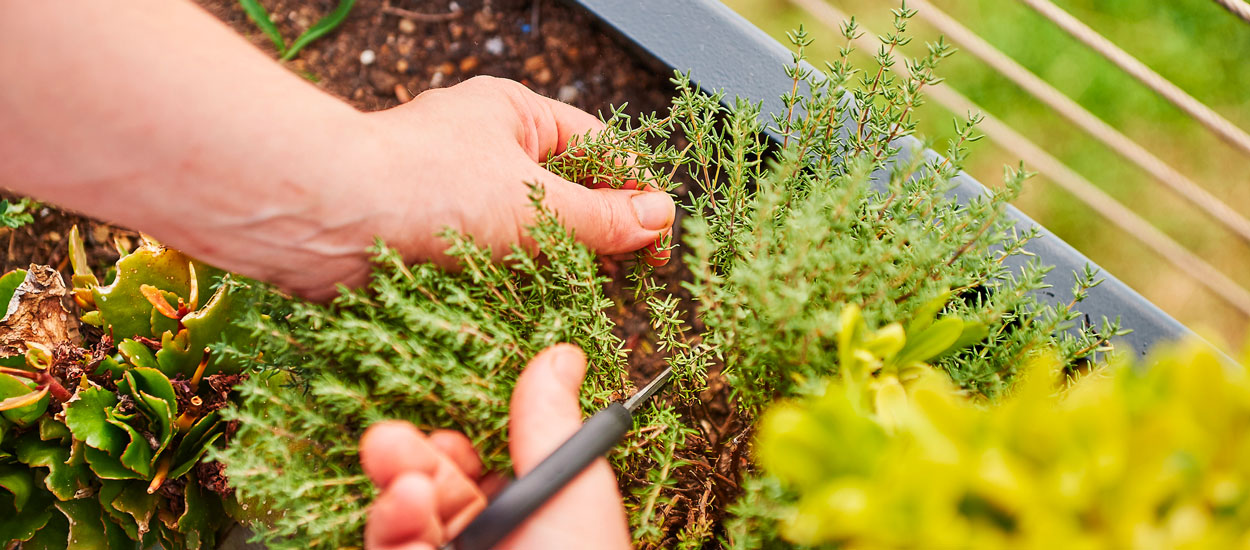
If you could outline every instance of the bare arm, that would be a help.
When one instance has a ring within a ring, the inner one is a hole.
[[[542,153],[561,149],[569,137],[601,126],[593,117],[574,108],[533,94],[517,83],[496,79],[475,79],[450,89],[427,92],[405,106],[374,114],[362,114],[285,70],[208,14],[185,0],[130,0],[126,2],[67,0],[56,2],[6,2],[0,25],[0,186],[151,234],[208,262],[282,285],[314,298],[328,297],[336,282],[361,283],[367,268],[363,251],[375,235],[384,238],[411,259],[440,259],[443,246],[432,235],[446,225],[467,231],[498,250],[525,237],[520,229],[529,220],[524,182],[537,180],[547,186],[549,200],[588,245],[607,254],[644,248],[671,227],[674,205],[661,193],[589,189],[561,180],[538,166]]]

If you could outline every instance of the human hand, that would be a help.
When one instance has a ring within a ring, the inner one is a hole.
[[[459,432],[437,431],[427,436],[408,423],[392,421],[375,424],[367,430],[361,441],[361,466],[382,492],[370,508],[365,537],[366,550],[433,550],[456,535],[484,508],[486,501],[481,463],[469,440]],[[582,424],[578,395],[586,366],[581,350],[565,343],[541,351],[521,374],[511,398],[510,450],[517,476],[524,476],[577,430]],[[616,481],[607,460],[600,458],[536,512],[498,547],[502,550],[630,549],[628,529]]]
[[[44,56],[0,56],[0,75],[22,75],[0,93],[0,187],[143,232],[206,263],[269,282],[314,300],[334,297],[337,284],[363,285],[370,269],[366,250],[378,236],[411,261],[430,260],[450,264],[437,233],[447,226],[474,237],[501,258],[516,243],[534,249],[524,228],[533,218],[526,182],[544,184],[547,203],[582,242],[602,254],[626,253],[649,246],[671,229],[675,207],[666,193],[589,188],[556,177],[538,164],[548,153],[562,151],[570,139],[603,126],[591,115],[536,94],[513,81],[479,77],[451,88],[426,92],[407,104],[378,113],[362,114],[282,67],[191,2],[136,0],[121,5],[79,1],[71,11],[43,2],[16,3],[0,22],[6,42],[24,45]],[[65,74],[75,74],[75,87],[58,86]]]
[[[564,150],[571,141],[604,128],[598,119],[571,106],[539,95],[512,80],[479,76],[451,88],[426,91],[404,106],[366,115],[371,122],[372,146],[385,154],[371,163],[376,169],[363,181],[344,181],[333,197],[323,198],[325,227],[331,229],[304,243],[304,264],[316,269],[285,269],[270,279],[293,291],[315,299],[333,296],[336,283],[361,284],[368,271],[362,255],[341,255],[347,241],[363,250],[376,235],[410,261],[431,260],[452,268],[454,261],[442,253],[448,244],[434,236],[448,226],[473,237],[479,245],[490,247],[497,260],[510,252],[511,244],[535,248],[525,228],[535,219],[526,183],[540,183],[545,189],[545,202],[578,239],[600,254],[621,254],[649,247],[649,261],[658,265],[668,260],[668,250],[657,250],[657,242],[670,232],[676,208],[669,194],[641,188],[636,181],[618,182],[624,188],[612,189],[608,182],[568,182],[541,167],[539,162]]]

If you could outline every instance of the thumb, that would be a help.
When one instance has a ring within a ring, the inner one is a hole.
[[[521,374],[513,391],[510,418],[510,449],[517,475],[524,475],[549,455],[582,425],[582,417],[578,395],[586,367],[585,357],[578,347],[568,344],[558,344],[539,353]]]
[[[586,369],[586,360],[579,348],[566,344],[561,344],[547,349],[534,358],[518,380],[512,397],[510,448],[517,475],[523,477],[582,426],[578,394]],[[600,543],[597,548],[629,548],[629,533],[615,477],[606,459],[599,458],[549,501],[520,529],[513,534],[503,548],[585,548],[588,539]]]
[[[654,244],[665,234],[671,231],[676,209],[673,199],[665,192],[649,190],[611,189],[593,189],[569,182],[543,170],[543,177],[538,180],[545,185],[547,205],[564,225],[574,231],[576,238],[598,253],[604,255],[632,252]]]

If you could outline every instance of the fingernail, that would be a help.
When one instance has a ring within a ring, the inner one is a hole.
[[[549,350],[550,355],[551,367],[562,383],[579,383],[584,373],[585,368],[584,361],[584,355],[579,348],[570,344],[558,344]]]
[[[635,194],[631,199],[632,205],[640,225],[644,228],[650,230],[659,230],[671,227],[675,211],[675,205],[667,193],[661,192],[646,192]]]

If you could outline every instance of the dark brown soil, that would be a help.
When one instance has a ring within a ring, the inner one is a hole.
[[[666,108],[670,97],[668,75],[645,69],[610,37],[600,33],[587,16],[552,0],[529,1],[475,0],[360,0],[338,30],[307,47],[287,66],[363,111],[386,109],[431,88],[447,87],[480,74],[516,79],[542,95],[559,99],[593,113],[629,102],[631,112],[650,112]],[[334,8],[338,0],[261,0],[288,42]],[[200,5],[230,25],[266,52],[277,53],[271,41],[250,22],[235,0],[196,0]],[[362,54],[373,59],[368,65],[363,63]]]

